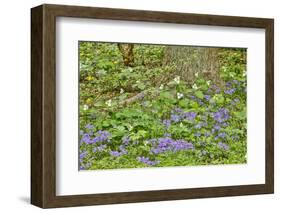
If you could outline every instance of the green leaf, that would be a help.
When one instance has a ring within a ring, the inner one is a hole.
[[[199,90],[200,91],[196,91],[195,93],[196,97],[200,98],[198,99],[203,99],[204,97],[204,96],[203,92]]]
[[[188,107],[189,101],[186,99],[181,100],[179,101],[179,105],[184,108]]]

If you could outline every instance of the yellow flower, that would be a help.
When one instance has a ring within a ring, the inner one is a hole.
[[[91,98],[88,98],[86,101],[87,104],[91,104],[92,100]]]
[[[89,76],[86,78],[89,82],[90,81],[94,80],[94,77],[93,76]]]

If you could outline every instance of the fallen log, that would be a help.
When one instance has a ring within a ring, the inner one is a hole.
[[[122,106],[124,105],[128,105],[136,102],[137,101],[144,99],[147,95],[151,95],[153,97],[158,96],[160,92],[159,90],[155,89],[148,89],[150,90],[146,90],[139,93],[123,101],[119,102],[119,104],[117,104]]]

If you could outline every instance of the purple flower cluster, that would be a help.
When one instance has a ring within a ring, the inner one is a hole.
[[[208,102],[210,100],[211,96],[209,95],[205,95],[204,97]]]
[[[81,160],[83,160],[87,155],[88,154],[86,150],[85,152],[80,153],[79,158]]]
[[[90,144],[91,142],[92,141],[89,133],[84,133],[86,134],[83,134],[80,142],[82,143],[83,142],[87,143],[85,144]]]
[[[122,155],[124,155],[128,153],[126,149],[125,145],[120,145],[119,148],[120,151],[110,151],[110,155],[114,157],[118,157]]]
[[[108,131],[104,131],[100,130],[96,132],[95,137],[92,138],[91,135],[93,135],[93,132],[87,133],[85,133],[83,134],[80,142],[85,142],[87,144],[92,144],[100,142],[109,142],[110,140],[111,135]]]
[[[181,121],[181,119],[180,115],[174,114],[172,114],[171,117],[171,121],[175,123],[176,123],[180,121]]]
[[[204,125],[204,127],[208,125],[207,124],[206,122],[200,122],[193,127],[196,129],[201,129]]]
[[[184,112],[186,113],[182,113],[184,114],[182,115],[184,119],[190,120],[194,120],[196,117],[197,113],[195,112]]]
[[[227,144],[220,142],[219,141],[218,145],[221,149],[225,150],[229,150],[229,146]]]
[[[167,120],[163,120],[163,122],[162,122],[165,127],[165,128],[169,128],[171,124],[171,121],[166,119]]]
[[[226,87],[230,87],[234,85],[232,84],[240,85],[240,82],[238,80],[234,79],[234,80],[226,82],[225,86],[226,84]]]
[[[227,136],[226,133],[222,132],[220,132],[215,138],[216,140],[220,138],[223,139]]]
[[[107,147],[107,146],[108,145],[104,144],[93,148],[92,151],[95,152],[100,152],[104,151]]]
[[[221,91],[220,87],[219,87],[216,85],[212,85],[213,90],[214,88],[215,93],[220,93]]]
[[[231,95],[236,91],[236,88],[230,88],[232,89],[224,90],[225,95],[226,94]]]
[[[164,119],[162,122],[162,123],[165,127],[167,130],[171,125],[173,123],[177,123],[182,121],[185,120],[193,121],[196,118],[197,114],[196,112],[185,112],[181,109],[179,108],[175,108],[171,113],[170,119]]]
[[[140,157],[135,158],[140,162],[150,166],[153,166],[159,163],[161,161],[155,161],[157,160],[153,161],[151,160],[147,157],[142,156]]]
[[[116,157],[118,157],[122,155],[124,153],[117,151],[110,151],[110,155]]]
[[[90,124],[87,124],[85,127],[85,128],[90,130],[94,128],[94,126]]]
[[[130,137],[128,136],[124,136],[122,139],[123,146],[124,145],[126,146],[129,145],[130,141]]]
[[[229,113],[228,109],[224,108],[219,109],[216,113],[215,111],[213,114],[213,116],[214,120],[220,123],[222,123],[226,121],[226,119],[227,121],[229,117]]]
[[[181,150],[185,150],[194,149],[194,147],[192,143],[187,142],[184,140],[175,140],[171,138],[167,137],[163,137],[165,138],[158,138],[156,143],[154,144],[157,146],[153,146],[151,149],[151,153],[156,154],[164,153],[165,152],[169,151],[176,152]]]
[[[128,153],[126,149],[126,146],[128,146],[130,142],[130,137],[128,136],[124,136],[122,139],[122,145],[119,146],[119,150],[121,151],[110,151],[110,155],[114,157],[118,157],[122,155],[124,155]]]
[[[90,163],[84,164],[83,165],[84,158],[89,154],[87,153],[89,152],[85,151],[79,154],[79,162],[80,162],[79,166],[79,170],[84,170],[91,166],[91,164]]]

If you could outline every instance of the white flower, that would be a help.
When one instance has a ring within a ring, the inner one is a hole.
[[[198,89],[197,85],[195,84],[193,84],[192,88],[196,90]]]
[[[127,127],[130,132],[133,128],[134,127],[129,124]]]
[[[88,105],[84,104],[86,105],[83,105],[83,109],[86,110],[90,109],[89,108]]]
[[[159,88],[161,91],[164,87],[164,85],[162,83]]]
[[[209,87],[211,81],[209,80],[206,82]]]
[[[181,93],[177,93],[177,98],[179,99],[183,98],[184,95]]]
[[[107,106],[110,106],[108,107],[112,106],[112,100],[111,99],[105,102]]]
[[[174,79],[174,80],[176,83],[177,84],[181,83],[180,82],[180,76],[176,76]]]
[[[120,94],[124,93],[124,89],[122,87],[120,90]]]
[[[199,75],[197,71],[195,74],[195,77],[199,77],[197,76]]]

